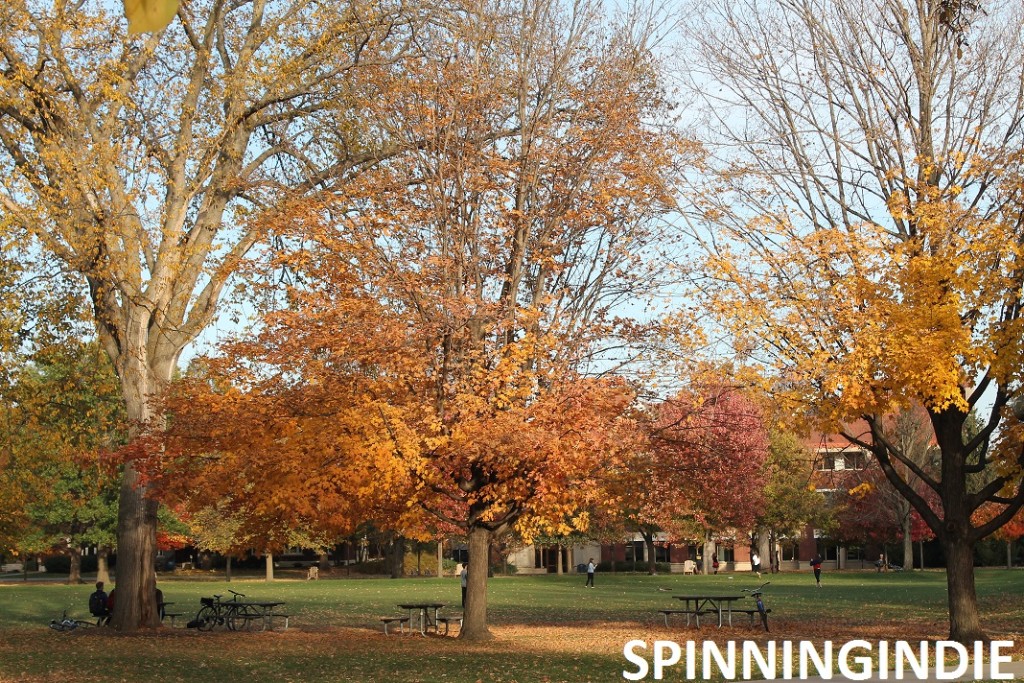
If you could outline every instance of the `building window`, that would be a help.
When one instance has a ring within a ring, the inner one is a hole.
[[[860,450],[844,453],[845,465],[845,469],[856,470],[863,470],[866,466],[866,456],[864,452]]]
[[[818,463],[818,471],[864,470],[866,466],[866,455],[864,451],[860,450],[855,450],[851,451],[825,451],[820,453],[820,459]]]

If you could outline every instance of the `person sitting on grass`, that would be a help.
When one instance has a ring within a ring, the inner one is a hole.
[[[95,585],[96,590],[89,596],[89,610],[92,615],[98,617],[98,624],[104,624],[109,623],[112,605],[107,594],[104,590],[104,581],[97,581]]]

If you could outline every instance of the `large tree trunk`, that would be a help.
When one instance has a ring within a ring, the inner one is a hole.
[[[648,562],[648,575],[656,575],[657,571],[656,562],[655,536],[653,531],[646,532],[641,530],[641,535],[644,540],[645,544]]]
[[[232,578],[232,557],[230,554],[226,556],[226,560],[225,577],[227,582],[231,582]]]
[[[399,534],[394,539],[391,545],[390,560],[391,569],[390,570],[390,575],[392,579],[396,579],[401,578],[404,574],[404,559],[406,548],[405,538]]]
[[[274,581],[274,568],[273,557],[272,553],[267,553],[265,557],[265,579],[268,583]]]
[[[702,573],[706,575],[713,573],[712,562],[712,557],[717,551],[715,542],[709,536],[705,538],[702,569]]]
[[[133,463],[129,461],[125,466],[119,501],[117,571],[117,597],[110,626],[118,630],[130,631],[143,627],[159,627],[160,621],[156,602],[155,567],[156,549],[157,503],[146,495],[146,489]]]
[[[70,566],[69,571],[68,584],[79,584],[83,583],[81,575],[81,553],[79,549],[73,547],[69,549]]]
[[[772,554],[772,545],[770,535],[770,531],[763,527],[757,530],[757,550],[761,560],[762,573],[770,573],[773,561]]]
[[[110,624],[117,630],[130,631],[142,627],[159,627],[161,622],[156,601],[156,574],[155,569],[158,502],[150,496],[149,486],[136,467],[135,461],[129,459],[125,462],[119,497],[117,567],[117,598]],[[146,329],[150,323],[149,312],[140,307],[129,308],[128,330],[119,346],[109,337],[101,336],[115,365],[125,403],[131,438],[136,438],[152,416],[149,401],[153,394],[170,380],[176,357],[149,358]]]
[[[485,641],[494,638],[487,625],[487,583],[488,561],[492,536],[490,531],[482,527],[472,527],[468,535],[469,554],[466,603],[464,613],[463,627],[460,632],[460,637],[468,641]]]
[[[112,585],[109,570],[109,548],[103,544],[97,545],[97,580],[102,582],[106,585]]]
[[[976,594],[973,562],[974,558],[974,547],[964,538],[951,538],[942,541],[947,563],[947,580],[950,626],[950,639],[964,644],[987,639],[981,627]]]
[[[913,555],[913,542],[911,536],[912,517],[909,511],[901,519],[902,532],[903,558],[902,564],[905,570],[910,570],[914,568]]]

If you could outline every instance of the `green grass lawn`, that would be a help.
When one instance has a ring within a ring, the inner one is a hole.
[[[50,630],[47,623],[64,612],[84,618],[91,586],[33,582],[0,584],[0,681],[135,681],[139,680],[308,681],[317,679],[349,681],[622,681],[624,643],[630,640],[758,640],[940,639],[947,631],[945,574],[933,571],[896,573],[848,572],[826,573],[818,590],[809,572],[774,575],[764,597],[772,612],[772,635],[749,627],[745,617],[720,631],[715,625],[686,628],[680,620],[667,629],[656,609],[673,606],[672,593],[712,591],[732,593],[758,584],[749,574],[710,576],[598,574],[596,590],[583,589],[583,576],[497,577],[489,581],[489,618],[496,640],[482,644],[468,644],[452,637],[384,636],[378,616],[397,613],[397,603],[419,599],[446,602],[459,612],[458,579],[324,579],[317,581],[236,579],[232,582],[161,577],[160,584],[166,599],[175,601],[174,611],[195,613],[200,597],[233,589],[255,599],[283,599],[292,618],[288,631],[244,633],[163,628],[129,636],[97,627],[64,634]],[[985,625],[991,636],[1014,641],[1024,630],[1024,571],[986,570],[977,572],[977,587]]]

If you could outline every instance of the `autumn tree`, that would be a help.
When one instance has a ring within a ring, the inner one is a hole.
[[[720,384],[702,385],[649,405],[634,419],[642,435],[632,450],[623,456],[621,466],[606,473],[609,506],[624,520],[626,526],[640,534],[647,547],[650,573],[655,573],[655,536],[662,531],[673,541],[688,540],[712,541],[713,533],[734,528],[745,534],[751,529],[763,501],[759,473],[767,453],[767,435],[760,411],[752,401],[737,390]]]
[[[137,37],[128,34],[115,6],[99,1],[42,5],[16,0],[0,10],[0,183],[5,222],[36,240],[30,249],[59,258],[67,271],[87,281],[100,338],[116,369],[129,420],[140,425],[152,417],[146,401],[170,380],[181,351],[214,321],[229,276],[263,235],[247,217],[279,201],[284,191],[320,188],[388,154],[388,142],[374,131],[371,144],[359,117],[362,100],[374,94],[357,65],[391,61],[411,36],[401,3],[338,3],[199,0],[182,6],[167,30]],[[120,496],[118,579],[119,596],[112,624],[121,629],[158,625],[152,577],[157,506],[132,460],[125,467]]]
[[[804,533],[808,524],[815,524],[819,529],[828,526],[828,516],[825,497],[817,491],[811,477],[814,467],[813,456],[797,436],[790,432],[774,429],[769,432],[769,451],[759,478],[763,481],[764,506],[757,515],[756,527],[767,532],[767,549],[761,554],[774,560],[768,565],[775,568],[774,558],[778,558],[778,545],[782,539],[797,539]]]
[[[895,488],[911,502],[941,543],[946,556],[951,638],[964,642],[984,638],[974,587],[973,546],[1014,515],[1024,501],[1019,482],[1020,445],[995,459],[989,445],[1021,383],[1021,237],[1020,156],[1024,101],[1019,92],[1024,68],[1019,4],[950,3],[941,0],[860,2],[750,0],[705,4],[689,26],[687,70],[707,107],[708,183],[691,195],[694,232],[710,253],[704,291],[734,333],[738,347],[778,369],[783,392],[802,416],[812,407],[817,421],[828,428],[863,417],[870,435],[846,434],[851,442],[870,450]],[[915,404],[924,407],[940,457],[938,473],[922,469],[885,428],[885,417]],[[1004,511],[981,524],[971,524],[972,513],[989,499],[1003,502]],[[941,509],[933,509],[905,476],[908,472],[938,494]],[[981,432],[968,436],[964,425],[973,409],[984,410]],[[981,486],[971,487],[973,473],[998,466],[997,473]]]
[[[644,331],[635,321],[615,317],[614,306],[642,298],[661,271],[644,261],[659,237],[657,219],[682,148],[673,133],[658,125],[668,110],[649,45],[651,27],[632,14],[619,23],[601,18],[596,3],[534,2],[466,2],[449,22],[418,34],[424,58],[380,73],[377,83],[389,93],[372,112],[379,129],[417,151],[384,162],[347,185],[345,195],[331,195],[277,223],[284,240],[305,247],[281,263],[291,278],[283,309],[268,313],[262,337],[227,349],[233,387],[215,405],[252,403],[263,417],[265,438],[257,449],[231,445],[229,458],[274,454],[275,469],[305,457],[310,464],[287,480],[302,491],[316,481],[327,491],[322,504],[334,505],[335,491],[354,488],[362,492],[338,497],[356,515],[391,505],[407,510],[402,524],[421,524],[412,511],[452,524],[468,534],[471,558],[464,639],[486,638],[486,563],[492,541],[514,527],[523,538],[586,527],[578,513],[597,490],[593,482],[602,461],[617,458],[617,423],[634,393],[623,382],[586,378],[603,348]],[[182,400],[173,409],[201,418]]]
[[[24,502],[28,523],[23,542],[39,551],[59,552],[70,558],[70,582],[80,582],[81,549],[85,546],[104,545],[109,549],[117,515],[116,487],[114,483],[118,467],[113,455],[124,441],[123,406],[112,369],[99,344],[65,340],[63,344],[38,349],[13,377],[8,437],[12,442],[12,467],[21,472],[24,483],[33,483]]]

